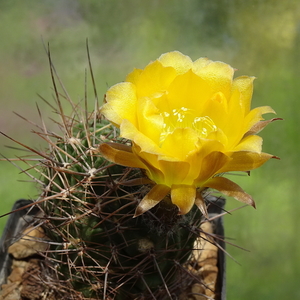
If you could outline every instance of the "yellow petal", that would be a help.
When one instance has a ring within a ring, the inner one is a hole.
[[[215,140],[213,140],[199,139],[199,140],[196,146],[196,150],[194,152],[190,153],[186,160],[190,165],[190,170],[188,176],[187,174],[187,178],[189,178],[193,181],[200,176],[201,172],[200,171],[202,167],[202,162],[204,158],[212,152],[219,151],[217,152],[222,152],[224,151],[224,147],[219,141]]]
[[[250,110],[251,102],[253,91],[253,82],[255,78],[256,77],[243,76],[241,76],[234,79],[232,86],[232,92],[233,94],[238,91],[239,99],[240,106],[242,107],[243,115],[245,116]]]
[[[195,149],[196,144],[198,140],[198,135],[196,131],[190,128],[176,128],[172,134],[168,134],[165,139],[163,143],[161,148],[165,151],[164,152],[178,160],[184,161],[187,157],[189,153]]]
[[[245,151],[240,151],[238,152],[227,153],[228,157],[229,155],[231,159],[226,165],[218,171],[221,173],[233,171],[249,171],[257,168],[264,164],[267,161],[272,158],[278,158],[270,154],[264,153],[260,153]]]
[[[172,185],[171,190],[171,197],[172,203],[176,205],[179,209],[179,214],[185,214],[189,212],[194,204],[196,196],[196,188],[195,186],[183,185]]]
[[[232,79],[233,79],[234,69],[229,65],[222,62],[218,62],[218,61],[215,62],[211,61],[211,62],[203,67],[195,71],[198,76],[206,82],[206,86],[212,89],[213,93],[215,93],[220,92],[224,94],[227,99],[230,95],[231,91]]]
[[[155,144],[159,144],[159,142],[162,130],[164,125],[163,118],[159,113],[158,109],[150,99],[146,97],[140,99],[137,106],[137,115],[139,131],[152,140]]]
[[[219,92],[215,94],[204,104],[203,113],[204,116],[209,116],[214,122],[217,127],[223,129],[226,124],[228,121],[228,105],[227,100],[223,93]]]
[[[190,70],[185,73],[177,76],[170,85],[168,89],[167,100],[169,108],[169,113],[173,109],[177,109],[182,107],[186,107],[197,113],[197,116],[201,116],[203,109],[203,103],[212,96],[215,92],[211,87],[205,80],[198,76]],[[188,101],[183,101],[184,98]]]
[[[209,154],[203,159],[201,169],[199,176],[195,179],[195,184],[200,187],[202,183],[206,181],[214,175],[221,172],[218,171],[224,166],[224,165],[230,161],[230,158],[224,154],[225,153],[215,151]]]
[[[241,202],[252,206],[255,207],[255,203],[251,196],[244,191],[240,186],[228,179],[223,177],[214,177],[205,183],[205,186],[208,187],[215,189],[228,196],[232,197]]]
[[[140,159],[147,167],[147,174],[151,180],[155,181],[157,183],[164,183],[165,181],[165,176],[161,170],[160,171],[160,167],[158,159],[159,156],[156,154],[154,154],[142,151],[141,147],[133,142],[132,151],[136,156],[140,158]]]
[[[106,96],[106,103],[101,107],[100,112],[109,120],[116,125],[120,125],[123,119],[128,119],[131,123],[136,124],[137,119],[136,118],[136,108],[137,102],[136,91],[136,87],[131,83],[127,82],[123,82],[113,86],[107,91]]]
[[[171,67],[175,69],[177,73],[178,74],[182,74],[186,72],[190,69],[191,69],[193,65],[192,61],[189,56],[184,55],[178,51],[172,51],[174,52],[169,52],[161,55],[158,59],[159,63],[160,61],[164,67]]]
[[[195,61],[194,61],[193,65],[192,70],[195,74],[199,74],[197,73],[200,72],[201,69],[211,63],[212,61],[205,57],[201,57],[203,58],[200,58]]]
[[[160,62],[156,60],[148,65],[139,75],[134,78],[136,87],[136,90],[138,98],[147,97],[160,93],[165,91],[176,76],[176,72],[173,68],[164,66]]]
[[[139,145],[139,147],[144,150],[143,151],[154,154],[161,155],[165,155],[166,153],[150,138],[144,134],[135,127],[132,123],[125,119],[124,119],[121,124],[120,129],[121,133],[121,137],[132,140],[135,144]]]
[[[108,160],[120,165],[137,168],[147,169],[147,166],[135,155],[131,152],[117,149],[121,145],[116,143],[116,144],[112,143],[110,144],[104,143],[99,145],[99,150],[104,157]]]
[[[156,184],[150,191],[142,200],[137,207],[135,213],[134,217],[136,217],[142,214],[152,208],[160,202],[170,191],[170,187],[168,187],[164,185]]]
[[[146,177],[138,177],[140,178],[136,178],[124,181],[119,181],[120,184],[124,186],[133,186],[140,185],[153,184],[153,181]]]
[[[253,109],[246,115],[245,120],[245,125],[244,129],[243,129],[245,133],[249,131],[255,124],[262,120],[263,120],[262,114],[272,113],[276,114],[276,112],[269,106],[264,106],[262,107],[258,107]]]
[[[130,73],[127,76],[125,81],[130,82],[134,84],[136,84],[137,83],[140,76],[143,71],[142,69],[133,68],[135,69]]]
[[[224,149],[229,148],[228,145],[229,140],[227,135],[225,134],[221,128],[219,128],[215,131],[212,131],[212,132],[208,134],[207,139],[211,141],[216,141],[220,143],[223,147],[222,148]]]
[[[188,174],[190,168],[190,164],[188,162],[182,161],[170,161],[169,162],[168,157],[159,157],[158,161],[159,163],[159,169],[164,175],[164,184],[170,186],[173,184],[181,183],[185,181]],[[190,180],[189,179],[188,183],[192,183],[194,181]]]
[[[228,141],[227,146],[229,149],[235,146],[240,141],[243,136],[245,132],[242,124],[244,124],[244,113],[243,108],[241,102],[241,93],[236,88],[234,91],[233,89],[231,96],[228,101],[228,109],[227,118],[224,119],[221,128],[224,133],[228,138]]]
[[[248,151],[260,153],[262,148],[263,139],[259,136],[255,135],[250,135],[246,137],[242,139],[242,140],[237,146],[232,149],[232,151],[237,151],[235,152],[242,151]]]

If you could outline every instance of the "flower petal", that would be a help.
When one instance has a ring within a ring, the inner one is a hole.
[[[253,135],[258,133],[262,130],[270,123],[274,121],[280,120],[284,120],[281,118],[274,118],[269,120],[263,121],[261,121],[253,125],[251,129],[247,132],[245,133],[244,137],[246,137],[250,135]]]
[[[141,75],[143,71],[144,70],[140,69],[134,68],[134,70],[126,76],[126,80],[124,81],[129,82],[130,82],[134,84],[136,84],[138,82],[139,78]]]
[[[262,120],[263,120],[262,114],[272,113],[276,114],[276,112],[269,106],[264,106],[262,107],[258,107],[253,109],[245,116],[245,120],[244,125],[245,123],[244,131],[245,133],[249,131],[255,124]]]
[[[174,52],[169,52],[161,55],[158,59],[159,63],[160,61],[164,67],[172,67],[176,70],[177,74],[182,74],[186,72],[190,69],[191,69],[193,65],[192,61],[189,56],[184,55],[178,51],[172,51]]]
[[[151,139],[155,144],[159,144],[160,136],[161,136],[161,132],[163,129],[164,124],[163,121],[163,117],[159,114],[159,110],[158,109],[154,104],[148,97],[145,97],[140,99],[137,106],[137,117],[138,121],[139,131],[147,137]]]
[[[173,69],[175,68],[167,67],[163,66],[162,63],[156,60],[147,65],[145,69],[141,72],[135,70],[132,75],[126,78],[135,84],[136,88],[137,97],[139,98],[152,96],[153,94],[160,93],[166,90],[175,77],[177,72]]]
[[[256,77],[250,76],[241,76],[239,77],[238,77],[233,80],[232,88],[232,92],[234,95],[237,91],[238,92],[239,98],[239,103],[242,108],[243,114],[244,117],[250,110],[251,101],[253,92],[253,82],[255,78]]]
[[[136,91],[136,87],[131,83],[127,82],[123,82],[113,86],[107,91],[106,96],[106,103],[101,107],[100,112],[109,120],[113,123],[118,126],[119,126],[124,118],[128,120],[135,125],[137,121],[136,116],[136,108],[137,102]]]
[[[222,124],[220,121],[221,128],[226,136],[227,136],[228,140],[226,147],[227,149],[231,149],[239,143],[244,134],[244,130],[243,126],[244,122],[244,113],[241,101],[241,92],[237,89],[233,90],[231,95],[228,99],[228,112],[226,116],[225,114]]]
[[[241,151],[237,152],[227,153],[228,156],[230,156],[231,160],[224,165],[225,166],[218,171],[222,173],[233,171],[249,171],[257,168],[264,164],[267,161],[272,158],[277,158],[277,157],[270,154],[264,153],[259,153],[247,151]]]
[[[194,61],[193,65],[192,70],[195,74],[198,74],[199,70],[200,70],[204,67],[211,63],[211,59],[210,61],[207,57],[203,57],[201,58],[200,58],[195,61]]]
[[[220,171],[219,171],[224,165],[230,161],[230,158],[223,153],[222,152],[214,151],[216,152],[212,152],[205,157],[202,162],[201,170],[199,175],[195,180],[195,185],[200,186],[215,174],[220,173]]]
[[[205,183],[205,186],[208,187],[215,189],[228,196],[232,197],[241,202],[252,206],[255,208],[255,203],[252,197],[243,190],[240,186],[228,179],[223,177],[214,177]]]
[[[190,164],[184,161],[169,161],[168,158],[164,157],[160,157],[158,161],[159,163],[159,169],[164,175],[164,184],[170,186],[173,184],[184,183],[186,179],[187,178],[187,183],[192,184],[194,180],[190,180],[187,177],[188,173],[190,168]]]
[[[248,151],[260,153],[262,148],[263,139],[259,136],[255,135],[249,135],[241,140],[241,142],[234,148],[231,150],[236,152],[239,151]]]
[[[171,190],[171,197],[172,203],[176,205],[179,209],[179,214],[185,214],[189,212],[194,204],[196,196],[196,187],[194,186],[184,185],[178,184],[180,185],[172,185]]]
[[[126,120],[123,120],[120,126],[121,136],[122,137],[132,140],[135,144],[139,145],[139,147],[144,150],[143,151],[154,154],[159,155],[166,155],[166,153],[160,148],[158,144],[155,143],[152,139],[145,135],[140,131],[132,123],[125,119]]]
[[[222,92],[217,92],[204,104],[203,115],[208,116],[213,120],[217,127],[222,128],[226,125],[227,120],[228,110],[228,104],[227,99]]]
[[[118,144],[113,143],[107,144],[108,143],[104,143],[99,145],[99,150],[104,157],[110,161],[111,161],[117,164],[129,167],[148,169],[146,165],[140,160],[139,161],[138,157],[131,152],[117,149],[120,147]]]
[[[188,106],[181,99],[189,99],[188,108],[200,115],[201,117],[203,108],[203,103],[212,96],[215,92],[211,87],[205,80],[198,76],[190,70],[185,73],[178,75],[173,81],[168,88],[167,101],[169,107],[169,111],[183,107]],[[162,102],[161,104],[165,106]],[[201,97],[198,96],[201,95]]]
[[[215,93],[220,92],[224,94],[226,98],[230,96],[231,90],[232,81],[234,70],[231,66],[225,63],[217,61],[209,61],[211,62],[199,69],[195,70],[196,75],[197,75],[206,82],[207,87],[209,87]]]
[[[189,153],[195,149],[195,146],[199,138],[197,132],[194,130],[190,128],[176,128],[172,134],[168,134],[165,139],[163,143],[161,148],[165,151],[164,152],[178,160],[185,161]]]
[[[215,140],[213,140],[199,139],[198,143],[197,144],[196,149],[194,152],[190,153],[186,160],[190,164],[190,168],[189,173],[187,177],[192,179],[192,181],[193,181],[200,176],[202,165],[203,159],[212,152],[218,151],[223,153],[224,149],[223,145],[219,142]],[[203,177],[201,175],[201,178],[203,178],[207,175],[205,175],[203,173]]]
[[[146,171],[149,178],[157,183],[164,183],[165,181],[165,175],[160,169],[159,161],[158,160],[159,156],[158,155],[146,152],[143,152],[140,146],[134,143],[133,142],[132,150],[133,152],[147,167]]]
[[[170,187],[164,186],[166,185],[156,184],[142,200],[137,207],[135,213],[134,217],[136,217],[142,214],[152,208],[160,202],[170,191]]]

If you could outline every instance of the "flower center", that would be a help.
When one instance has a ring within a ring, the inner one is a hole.
[[[205,116],[201,117],[195,115],[192,110],[184,107],[180,107],[182,108],[172,110],[171,113],[167,112],[162,112],[161,114],[164,118],[163,130],[160,137],[160,143],[163,143],[168,135],[173,133],[176,128],[191,128],[196,131],[200,138],[205,138],[212,132],[216,131],[217,127],[209,116]]]

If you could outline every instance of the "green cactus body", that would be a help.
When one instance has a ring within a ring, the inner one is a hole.
[[[199,228],[201,215],[198,209],[193,209],[188,215],[177,216],[177,209],[168,198],[151,210],[138,217],[133,218],[137,204],[149,190],[150,186],[126,186],[125,182],[135,178],[145,177],[141,170],[127,168],[111,164],[98,154],[97,145],[102,142],[124,142],[112,126],[100,118],[96,120],[73,123],[68,128],[69,134],[52,144],[48,159],[44,163],[45,188],[43,194],[44,228],[51,241],[47,256],[60,281],[76,296],[79,291],[87,299],[172,299],[172,294],[177,293],[182,283],[182,266],[191,255],[194,243],[200,233],[192,228]]]

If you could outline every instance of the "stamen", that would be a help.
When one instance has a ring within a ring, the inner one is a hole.
[[[164,118],[163,132],[161,133],[160,140],[161,145],[165,140],[168,135],[173,133],[176,128],[190,128],[194,129],[201,138],[205,138],[212,132],[216,131],[217,127],[211,118],[207,116],[195,116],[192,110],[185,107],[182,107],[178,109],[172,109],[172,113],[166,112],[162,112],[161,114]]]

